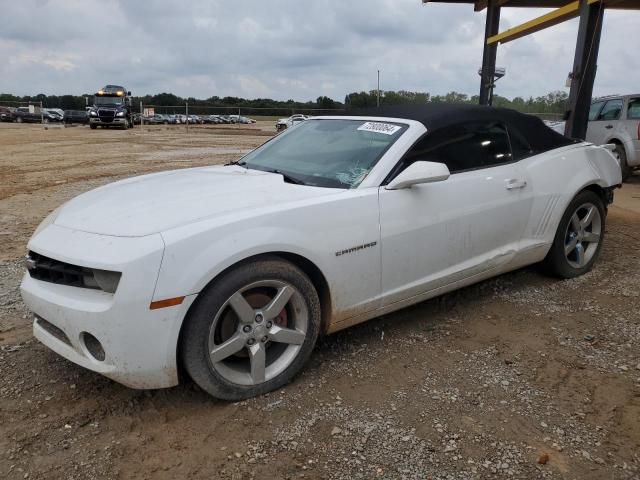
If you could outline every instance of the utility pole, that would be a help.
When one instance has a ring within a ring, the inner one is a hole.
[[[378,68],[377,73],[377,108],[379,108],[380,104],[380,71]]]

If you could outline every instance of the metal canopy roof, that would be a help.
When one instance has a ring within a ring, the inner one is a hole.
[[[423,4],[436,3],[473,5],[476,11],[487,10],[481,76],[480,105],[491,105],[496,78],[496,56],[498,44],[508,42],[556,25],[572,18],[580,17],[573,68],[569,75],[571,87],[566,115],[566,134],[575,138],[585,138],[587,128],[589,108],[594,85],[604,13],[606,9],[640,10],[640,0],[422,0]],[[538,8],[549,8],[554,10],[503,32],[499,32],[500,10],[505,7]]]
[[[506,7],[550,8],[560,8],[572,3],[572,0],[498,0],[496,5]],[[488,0],[422,0],[422,3],[438,3],[461,4],[472,4],[477,12],[487,8]],[[610,0],[605,2],[607,8],[633,10],[640,10],[640,1],[636,0]]]

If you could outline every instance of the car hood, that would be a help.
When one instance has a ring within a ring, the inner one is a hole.
[[[281,175],[254,170],[248,170],[238,166],[215,166],[171,171],[131,178],[101,187],[83,194],[71,200],[61,208],[54,222],[57,226],[93,233],[115,236],[143,236],[164,231],[184,225],[234,212],[249,211],[259,215],[260,209],[271,208],[275,206],[343,192],[339,189],[321,188],[285,183]]]

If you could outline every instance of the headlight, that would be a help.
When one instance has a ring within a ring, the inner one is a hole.
[[[92,116],[97,116],[97,112],[93,110],[91,110],[90,112],[89,110],[89,115]]]
[[[61,205],[49,214],[39,225],[36,229],[33,235],[34,236],[35,236],[41,231],[45,228],[53,223],[56,219],[59,213],[62,208],[62,205]]]
[[[102,290],[109,293],[115,293],[122,274],[118,272],[99,270],[95,269],[97,270],[93,270],[93,275],[97,283]]]
[[[109,271],[95,269],[83,268],[84,273],[83,278],[83,285],[87,288],[97,288],[109,293],[113,294],[116,292],[121,276],[121,272]]]
[[[125,114],[125,112],[123,111],[119,112],[115,115],[119,117],[123,117]]]

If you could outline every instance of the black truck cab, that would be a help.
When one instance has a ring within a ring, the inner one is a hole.
[[[104,127],[118,127],[124,129],[132,128],[134,126],[132,109],[132,101],[131,92],[126,90],[123,86],[113,85],[106,85],[95,94],[93,105],[88,111],[89,125],[93,130],[99,126]]]

